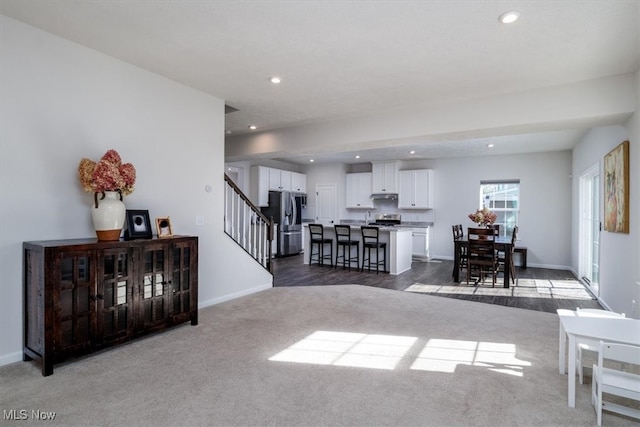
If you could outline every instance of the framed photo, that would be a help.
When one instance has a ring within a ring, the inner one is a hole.
[[[171,224],[170,217],[160,217],[156,219],[156,227],[158,239],[159,238],[173,237],[173,232]]]
[[[629,233],[629,141],[624,141],[604,156],[604,214],[605,230],[610,232]]]
[[[125,223],[125,240],[142,239],[152,239],[152,228],[148,210],[126,210]]]

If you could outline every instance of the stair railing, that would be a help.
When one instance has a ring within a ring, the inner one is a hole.
[[[273,273],[272,252],[273,230],[273,221],[265,216],[248,198],[225,173],[225,198],[224,231],[269,272]]]

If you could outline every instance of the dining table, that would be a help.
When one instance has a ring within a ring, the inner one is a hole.
[[[460,266],[461,258],[460,256],[462,249],[468,247],[468,236],[464,236],[454,240],[454,259],[453,278],[454,282],[460,282]],[[506,254],[510,254],[514,245],[512,242],[511,236],[495,236],[495,242],[496,250],[502,251]],[[511,264],[512,260],[510,256],[505,256],[504,267],[503,265],[504,275],[504,288],[510,288],[510,278]]]
[[[557,309],[559,320],[559,374],[565,374],[565,356],[567,352],[568,364],[568,407],[575,407],[576,373],[576,339],[580,337],[618,343],[640,346],[640,320],[626,317],[611,317],[578,315],[576,311],[561,309]]]

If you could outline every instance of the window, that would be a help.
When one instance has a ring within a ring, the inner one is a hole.
[[[480,190],[480,208],[486,207],[498,215],[495,224],[500,224],[500,236],[511,236],[514,226],[518,225],[519,203],[519,180],[510,180],[506,181],[481,181]]]

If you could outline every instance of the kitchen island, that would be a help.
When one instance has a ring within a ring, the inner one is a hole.
[[[388,226],[390,227],[380,226],[380,241],[387,243],[386,263],[385,270],[394,276],[402,273],[411,269],[412,255],[412,229],[408,228]],[[304,242],[304,264],[309,264],[310,244],[310,240],[308,224],[303,224]],[[329,238],[333,240],[333,246],[334,262],[335,264],[336,245],[335,230],[333,225],[324,225],[324,237]],[[360,226],[356,225],[351,225],[351,240],[363,241]],[[360,263],[363,258],[362,248],[362,244],[360,244]]]

